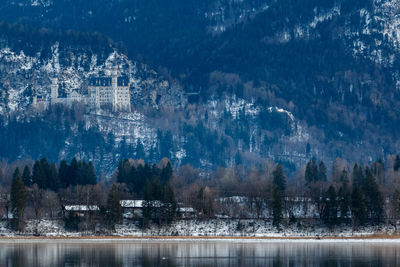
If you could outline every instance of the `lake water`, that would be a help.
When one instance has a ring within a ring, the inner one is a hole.
[[[375,267],[384,266],[400,266],[400,243],[345,242],[347,241],[329,242],[271,242],[263,241],[259,242],[207,241],[135,241],[121,240],[100,242],[98,241],[74,241],[7,242],[0,241],[0,266],[128,266],[244,266],[248,267],[261,266],[367,266]]]

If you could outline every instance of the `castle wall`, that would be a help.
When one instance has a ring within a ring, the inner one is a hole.
[[[53,79],[51,87],[51,93],[50,100],[51,104],[60,103],[70,105],[74,102],[84,102],[95,108],[100,108],[104,105],[111,104],[114,111],[130,111],[130,84],[128,79],[118,78],[118,73],[117,68],[113,68],[113,73],[111,78],[95,78],[88,87],[88,95],[82,95],[76,91],[68,94],[66,98],[60,98],[58,94],[58,78]]]
[[[121,86],[117,88],[116,93],[116,104],[115,102],[116,109],[130,111],[130,95],[129,86]]]

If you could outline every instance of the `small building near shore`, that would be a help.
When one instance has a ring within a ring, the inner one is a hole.
[[[142,217],[142,213],[143,205],[144,200],[121,200],[120,203],[121,206],[123,211],[123,217],[129,219],[137,218],[141,218]]]
[[[143,214],[143,209],[145,204],[145,200],[122,200],[121,199],[120,204],[123,210],[123,217],[127,219],[133,219],[142,218]],[[195,218],[196,216],[196,211],[191,207],[178,207],[177,210],[177,216],[184,219]],[[153,201],[151,204],[153,208],[154,208],[160,212],[163,207],[163,205],[161,201]]]
[[[191,207],[179,207],[177,211],[179,217],[183,219],[189,219],[196,218],[196,214],[195,210]]]
[[[100,208],[96,205],[66,205],[64,208],[66,213],[72,213],[77,216],[80,217],[91,216],[96,215],[100,212]]]

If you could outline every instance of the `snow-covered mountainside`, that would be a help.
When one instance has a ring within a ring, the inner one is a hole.
[[[207,30],[211,33],[216,34],[224,32],[228,28],[240,23],[242,23],[249,19],[253,18],[259,13],[267,9],[271,0],[262,0],[258,1],[250,0],[219,0],[211,3],[207,11],[205,11],[204,16],[208,21],[209,25],[207,26]]]
[[[175,81],[169,81],[150,68],[143,64],[129,60],[125,55],[115,51],[106,56],[105,60],[100,60],[98,55],[94,54],[88,55],[84,50],[78,51],[70,49],[62,49],[60,52],[60,45],[56,42],[51,47],[51,55],[44,59],[39,52],[34,56],[27,55],[22,51],[15,51],[6,46],[0,50],[0,68],[1,72],[0,81],[0,89],[2,92],[2,100],[0,104],[0,111],[4,114],[7,112],[25,109],[32,104],[32,97],[35,95],[42,95],[48,99],[50,95],[51,78],[58,78],[62,86],[63,93],[68,93],[75,89],[77,89],[83,93],[87,92],[88,81],[90,77],[107,76],[111,76],[111,71],[113,67],[118,66],[120,76],[128,76],[131,82],[132,104],[136,106],[148,106],[169,105],[176,106],[185,105],[186,100],[181,87]]]
[[[86,128],[98,125],[105,136],[112,131],[118,143],[124,140],[134,147],[140,140],[150,161],[166,155],[180,164],[190,163],[197,166],[208,167],[238,163],[258,163],[267,156],[298,167],[313,156],[332,164],[336,157],[342,157],[350,161],[367,161],[400,151],[400,63],[399,0],[338,0],[334,1],[256,0],[194,0],[163,2],[115,0],[78,1],[73,4],[67,0],[7,0],[0,3],[1,34],[0,67],[0,110],[4,115],[24,109],[31,103],[33,94],[49,96],[50,78],[57,76],[62,81],[61,94],[77,88],[85,93],[88,77],[109,74],[111,65],[117,64],[122,74],[130,77],[133,112],[110,119],[110,114],[86,114]],[[47,31],[63,32],[55,38]],[[69,154],[65,147],[60,155]],[[117,156],[125,153],[114,151]]]

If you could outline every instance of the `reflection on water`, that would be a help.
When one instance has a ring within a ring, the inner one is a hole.
[[[105,242],[50,241],[35,243],[0,243],[0,266],[119,266],[245,266],[249,267],[258,266],[369,266],[400,266],[400,244],[390,243],[349,243],[345,242],[315,243],[237,242],[199,241],[192,242],[188,241],[116,241]]]

